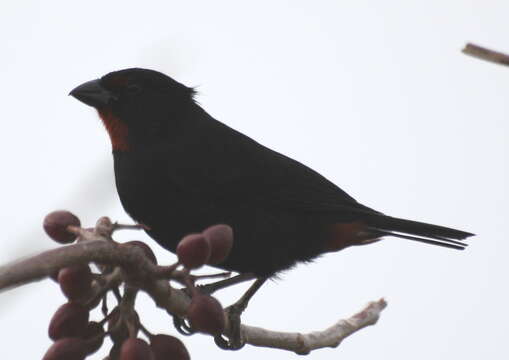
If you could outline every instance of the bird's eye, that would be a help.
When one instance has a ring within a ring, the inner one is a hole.
[[[136,94],[140,92],[141,91],[141,87],[135,84],[129,84],[126,89],[129,94]]]

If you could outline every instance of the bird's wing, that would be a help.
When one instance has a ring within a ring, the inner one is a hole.
[[[195,133],[193,137],[185,136],[186,145],[179,141],[169,149],[168,177],[173,184],[197,195],[224,201],[237,201],[249,204],[267,204],[273,207],[307,211],[356,212],[376,214],[379,213],[360,204],[345,192],[315,171],[296,161],[263,146],[246,136],[216,121],[206,131]]]

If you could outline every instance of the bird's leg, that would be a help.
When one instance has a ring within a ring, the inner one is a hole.
[[[208,284],[202,285],[197,286],[199,290],[203,293],[210,295],[217,291],[225,288],[242,282],[251,280],[255,278],[255,275],[251,273],[244,273],[233,277]]]
[[[245,343],[241,337],[240,328],[240,316],[247,307],[250,300],[265,282],[268,278],[264,277],[265,278],[257,278],[256,280],[242,296],[237,302],[226,308],[228,316],[230,328],[229,335],[229,339],[227,340],[220,336],[216,337],[215,341],[218,346],[224,349],[231,350],[237,350],[243,347]]]
[[[217,291],[236,284],[254,279],[256,275],[249,273],[243,273],[245,274],[240,274],[231,278],[226,279],[203,285],[198,285],[197,287],[201,292],[205,294],[210,295]],[[186,321],[185,319],[177,315],[173,315],[173,322],[174,326],[179,333],[183,335],[191,335],[195,332]],[[190,296],[191,296],[187,288],[183,290]]]

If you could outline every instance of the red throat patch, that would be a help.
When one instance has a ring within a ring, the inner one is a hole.
[[[113,150],[122,151],[129,151],[128,140],[128,128],[126,124],[125,124],[109,110],[99,110],[98,112],[101,119],[110,137],[111,142]]]

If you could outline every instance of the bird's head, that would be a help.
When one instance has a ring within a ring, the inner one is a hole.
[[[193,103],[194,90],[181,84],[165,74],[152,70],[137,68],[131,68],[109,73],[98,79],[83,83],[71,91],[70,95],[97,110],[111,138],[113,150],[122,151],[127,151],[134,146],[141,146],[166,135],[168,131],[169,123],[177,121],[183,116],[188,105]]]

